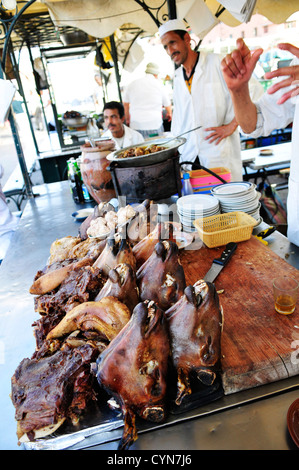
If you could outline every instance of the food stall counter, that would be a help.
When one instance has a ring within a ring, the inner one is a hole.
[[[0,268],[0,298],[1,304],[0,323],[0,360],[1,382],[0,399],[2,414],[0,436],[0,449],[5,450],[25,449],[17,444],[15,410],[9,396],[11,389],[11,378],[22,358],[31,357],[35,348],[32,326],[37,317],[34,307],[34,298],[29,293],[29,289],[38,270],[46,265],[51,244],[57,239],[67,236],[77,236],[80,224],[73,219],[72,214],[81,207],[73,202],[68,181],[39,186],[39,197],[28,201],[21,218],[19,227],[12,240],[10,249]],[[131,450],[204,450],[237,449],[284,450],[297,448],[287,429],[287,414],[289,407],[299,396],[299,376],[295,376],[229,395],[183,414],[174,415],[165,423],[158,426],[146,423],[140,430],[137,441],[132,445]],[[122,430],[116,427],[110,431],[101,430],[100,435],[92,435],[70,441],[69,449],[91,448],[96,449],[116,450]],[[269,246],[289,263],[298,268],[299,250],[280,234],[275,232],[269,238]],[[59,443],[55,439],[55,444],[59,449]]]

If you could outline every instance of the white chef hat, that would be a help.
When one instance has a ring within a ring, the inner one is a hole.
[[[172,19],[174,20],[170,20],[162,24],[159,28],[158,33],[159,31],[159,36],[161,37],[168,32],[174,31],[177,30],[182,30],[186,32],[188,32],[185,24],[184,21],[177,19]]]
[[[159,66],[156,64],[151,62],[147,64],[146,68],[145,73],[149,74],[158,75],[159,73]]]

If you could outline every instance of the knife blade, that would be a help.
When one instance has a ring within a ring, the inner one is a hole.
[[[206,274],[204,278],[205,282],[214,282],[214,281],[220,272],[228,262],[231,258],[237,247],[237,243],[233,242],[229,242],[226,246],[220,257],[213,260],[212,265],[208,272]]]

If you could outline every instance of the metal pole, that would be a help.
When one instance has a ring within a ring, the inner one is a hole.
[[[115,70],[117,84],[119,96],[119,99],[122,103],[122,99],[120,87],[120,75],[118,65],[118,58],[117,51],[114,38],[114,34],[110,36],[111,46],[111,54],[113,59]]]
[[[32,189],[32,185],[29,176],[23,150],[21,145],[20,138],[15,121],[12,111],[12,106],[9,112],[8,119],[10,123],[13,138],[17,154],[23,177],[26,190],[26,194],[29,199],[34,197]],[[0,64],[0,78],[4,79],[4,75],[2,69],[1,62]]]
[[[30,115],[28,108],[27,102],[24,91],[21,79],[20,80],[19,69],[12,46],[10,48],[9,53],[13,67],[13,69],[17,82],[19,90],[20,95],[22,96],[25,108],[26,114],[28,119],[29,125],[33,140],[36,152],[39,156],[39,150],[31,120]]]
[[[38,94],[41,107],[43,115],[44,121],[44,125],[45,125],[48,136],[49,136],[49,132],[47,122],[45,110],[44,105],[41,94],[41,90],[40,90],[38,82],[36,76],[36,72],[34,68],[34,62],[31,49],[30,44],[29,42],[26,42],[27,47],[31,64],[32,70],[34,76],[36,87],[36,93]],[[37,153],[40,154],[40,153],[37,148]]]
[[[13,29],[16,23],[22,15],[25,10],[32,4],[37,0],[29,0],[23,7],[13,18],[8,30],[7,34],[5,36],[5,40],[2,57],[2,65],[4,69],[5,67],[6,57],[8,46]]]
[[[24,155],[20,140],[20,137],[18,131],[12,111],[13,110],[10,110],[8,118],[10,124],[15,145],[19,162],[23,177],[26,190],[26,194],[28,198],[33,198],[34,196],[32,189],[32,184],[30,180]]]
[[[167,0],[168,10],[168,12],[169,20],[174,19],[178,18],[177,17],[176,5],[176,1],[174,0]]]

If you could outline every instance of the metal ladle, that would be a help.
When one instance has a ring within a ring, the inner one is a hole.
[[[184,132],[185,133],[183,133],[179,135],[174,137],[167,141],[167,144],[173,140],[175,140],[189,133],[202,127],[203,126],[198,126],[194,128]]]

